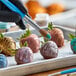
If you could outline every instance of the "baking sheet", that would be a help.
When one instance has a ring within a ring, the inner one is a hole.
[[[0,76],[20,76],[36,73],[46,71],[55,69],[59,68],[63,68],[64,67],[76,65],[76,55],[73,54],[70,48],[70,42],[66,40],[65,41],[65,45],[61,48],[59,48],[59,53],[57,58],[49,59],[45,60],[47,59],[44,60],[40,53],[35,53],[34,56],[34,61],[31,63],[24,64],[20,65],[16,65],[16,63],[14,57],[10,57],[6,58],[8,59],[8,66],[9,67],[0,69]],[[21,34],[26,31],[16,31],[18,32],[5,33],[5,35],[10,36],[14,38],[14,41],[15,39],[17,43],[17,47],[19,47],[19,45],[17,39],[20,35]],[[62,30],[67,32],[64,32],[65,36],[66,39],[66,35],[68,34],[68,31],[65,29]],[[37,34],[38,35],[40,34],[38,32],[34,32],[34,29],[32,32]],[[72,32],[74,31],[69,30]]]
[[[7,57],[8,61],[8,67],[4,69],[0,70],[0,75],[3,76],[19,76],[35,73],[45,71],[54,69],[59,68],[65,67],[68,66],[76,65],[76,58],[75,60],[76,56],[76,54],[75,56],[70,48],[70,42],[66,40],[65,41],[65,45],[61,48],[59,48],[58,58],[57,56],[57,58],[49,59],[45,59],[41,56],[40,52],[34,54],[34,61],[33,62],[21,65],[16,65],[15,58],[13,57]],[[19,47],[19,43],[17,41],[17,47]],[[8,74],[3,73],[5,72]]]

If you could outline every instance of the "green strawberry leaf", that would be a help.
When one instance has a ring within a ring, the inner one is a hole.
[[[24,46],[28,46],[27,40],[24,44]]]
[[[3,38],[4,36],[1,32],[0,34],[0,38]]]
[[[31,32],[28,28],[26,31],[26,36],[28,36],[32,33]]]
[[[9,51],[13,50],[11,51],[16,51],[16,49],[12,49],[8,48]]]
[[[72,35],[74,34],[69,34],[69,38],[72,39],[76,38],[76,36]]]
[[[49,41],[47,37],[46,39],[45,37],[44,42],[48,42]]]
[[[18,49],[12,49],[8,48],[8,51],[11,51],[11,56],[14,56],[16,54],[16,50]]]
[[[2,51],[3,50],[0,50],[0,54]]]
[[[18,40],[20,40],[20,38],[15,38]]]
[[[53,25],[52,22],[48,24],[48,30],[52,30],[53,29]]]
[[[28,28],[25,33],[21,35],[20,39],[23,38],[24,38],[28,37],[31,33],[31,32]]]

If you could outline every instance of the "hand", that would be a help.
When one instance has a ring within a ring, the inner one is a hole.
[[[20,15],[12,11],[2,3],[0,1],[0,21],[5,22],[15,22],[21,29],[25,29],[26,28],[22,20]],[[24,13],[28,16],[29,16],[27,10],[23,5],[21,1],[22,0],[9,0],[14,4]]]

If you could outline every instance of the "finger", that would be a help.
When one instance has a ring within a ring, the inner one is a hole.
[[[0,11],[0,21],[7,22],[19,22],[21,18],[17,13],[5,11]]]
[[[16,23],[21,29],[25,30],[26,28],[26,27],[23,21],[21,19],[20,21]]]

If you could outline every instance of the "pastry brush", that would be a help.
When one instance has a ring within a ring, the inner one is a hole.
[[[70,69],[59,72],[53,74],[47,75],[50,76],[56,76],[66,74],[72,73],[76,72],[76,68],[71,68],[73,69]]]

